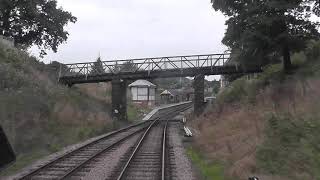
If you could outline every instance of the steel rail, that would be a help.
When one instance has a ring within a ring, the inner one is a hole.
[[[140,123],[115,131],[110,133],[87,144],[69,152],[49,162],[38,168],[19,178],[20,180],[27,179],[28,179],[33,176],[50,166],[56,163],[65,158],[67,158],[76,153],[88,147],[108,138],[110,138],[115,135],[121,132],[123,132],[132,128],[137,127],[146,123],[148,121]]]
[[[106,152],[119,144],[130,138],[134,135],[137,134],[147,128],[142,128],[130,134],[114,143],[103,149],[98,152],[90,157],[86,160],[75,167],[69,171],[64,175],[60,178],[58,179],[61,180],[66,179],[71,176],[72,176],[72,174],[78,170],[91,161],[95,158],[102,154],[102,153]]]
[[[161,166],[162,170],[161,179],[164,180],[165,180],[165,172],[166,156],[166,136],[168,121],[167,119],[163,132],[162,147],[162,168]]]
[[[128,168],[129,164],[133,161],[132,160],[138,151],[142,144],[145,139],[145,138],[150,131],[150,130],[154,125],[154,124],[158,122],[158,120],[155,120],[148,128],[143,135],[139,141],[133,152],[128,160],[125,165],[117,179],[117,180],[121,180],[123,177]]]

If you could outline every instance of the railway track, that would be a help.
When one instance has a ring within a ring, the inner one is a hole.
[[[123,180],[127,179],[136,180],[146,180],[155,179],[164,180],[166,176],[166,155],[167,157],[166,150],[166,136],[168,121],[156,121],[148,128],[140,139],[138,143],[128,159],[117,175],[112,179]]]
[[[152,121],[148,121],[119,130],[98,139],[86,145],[72,151],[48,163],[41,166],[22,176],[17,179],[26,180],[52,179],[56,180],[71,179],[86,179],[88,174],[94,172],[93,169],[97,167],[98,161],[107,157],[113,161],[115,160],[113,168],[103,169],[104,173],[108,170],[110,171],[109,175],[104,174],[103,177],[99,177],[94,179],[116,179],[120,180],[129,179],[135,179],[139,180],[150,179],[157,179],[161,180],[168,179],[168,169],[166,166],[168,157],[166,147],[166,139],[167,127],[169,123],[168,118],[172,117],[179,112],[186,110],[188,108],[183,108],[176,111],[169,112],[164,114]],[[121,148],[124,152],[115,158],[111,154]],[[119,162],[114,159],[119,159]]]
[[[31,180],[42,179],[66,179],[78,170],[95,158],[101,154],[113,148],[134,135],[141,132],[147,128],[150,124],[150,122],[146,122],[138,125],[131,126],[127,128],[122,129],[111,134],[105,137],[103,137],[82,147],[71,152],[57,159],[34,170],[21,178],[21,180],[26,180],[33,179]]]

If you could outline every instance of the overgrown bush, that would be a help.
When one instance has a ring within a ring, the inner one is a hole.
[[[201,134],[196,143],[207,151],[215,158],[227,159],[232,161],[231,167],[226,167],[226,171],[230,173],[236,179],[241,176],[243,178],[249,174],[259,174],[266,177],[265,179],[316,180],[320,179],[320,115],[319,111],[320,105],[319,101],[320,93],[319,89],[320,85],[320,41],[311,41],[308,46],[304,51],[291,55],[294,67],[293,72],[289,74],[282,71],[282,64],[275,64],[264,67],[264,72],[250,77],[242,77],[232,82],[218,95],[216,109],[210,110],[195,124]],[[236,132],[232,127],[243,127]],[[237,146],[233,152],[233,146]],[[227,132],[228,128],[233,129]],[[247,139],[251,140],[246,144]],[[230,145],[229,141],[233,140]],[[243,151],[242,154],[238,151]],[[239,120],[236,118],[243,118]]]
[[[217,161],[213,162],[208,162],[208,160],[198,151],[197,150],[190,147],[190,148],[187,149],[187,154],[191,160],[194,165],[201,171],[202,178],[205,180],[226,180],[226,178],[224,175],[224,167],[221,163]]]
[[[320,56],[320,41],[310,41],[310,42],[307,47],[305,51],[305,53],[308,58],[308,60],[313,61],[315,60],[319,60]]]
[[[18,161],[15,164],[8,172],[12,172],[18,169],[34,160],[33,158],[25,158],[30,157],[37,158],[59,150],[63,147],[109,131],[113,129],[112,122],[109,115],[110,104],[108,104],[104,101],[93,98],[82,92],[76,87],[70,88],[57,84],[56,79],[56,73],[50,66],[38,61],[36,58],[30,56],[25,52],[12,48],[8,48],[0,43],[0,124],[4,129],[18,157]]]
[[[228,103],[254,103],[256,97],[259,93],[262,90],[269,85],[275,83],[279,83],[285,80],[285,75],[280,64],[274,64],[276,65],[271,65],[267,66],[264,68],[264,72],[260,74],[256,74],[255,76],[244,76],[234,81],[219,94],[218,93],[217,101],[219,104]]]
[[[266,129],[266,139],[263,144],[258,147],[257,158],[258,164],[262,171],[273,174],[278,174],[290,177],[296,179],[319,179],[320,177],[320,125],[319,117],[294,117],[288,114],[279,115],[273,114],[268,121],[268,125]],[[296,172],[293,172],[294,168]]]

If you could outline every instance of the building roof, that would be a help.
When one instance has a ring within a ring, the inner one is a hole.
[[[136,81],[130,84],[129,83],[129,87],[155,87],[157,86],[152,83],[146,80],[139,79],[141,80],[136,80]]]
[[[168,95],[173,96],[171,92],[167,90],[165,90],[159,95]]]
[[[167,91],[173,96],[181,95],[194,94],[194,90],[193,88],[189,88],[187,89],[169,89],[165,91]],[[164,90],[163,93],[165,92]]]

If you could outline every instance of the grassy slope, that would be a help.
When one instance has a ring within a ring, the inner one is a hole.
[[[266,68],[265,72],[249,80],[242,78],[235,81],[219,95],[216,105],[212,108],[208,109],[206,113],[196,121],[192,122],[192,126],[197,130],[194,144],[195,148],[204,153],[208,159],[217,160],[221,161],[225,166],[224,176],[239,179],[246,179],[252,175],[256,175],[265,180],[288,179],[298,180],[303,179],[320,179],[320,114],[319,110],[320,106],[320,53],[320,42],[311,45],[305,52],[293,55],[293,61],[298,66],[294,74],[288,75],[282,72],[280,65],[273,65]]]
[[[129,102],[127,108],[128,121],[131,122],[139,121],[141,119],[152,110],[152,108],[147,106],[142,106],[138,104],[134,104],[133,102]]]
[[[223,165],[217,161],[204,160],[207,159],[198,151],[196,150],[191,147],[187,149],[187,154],[190,158],[193,163],[199,170],[201,174],[203,179],[208,180],[225,180],[224,173]]]
[[[112,128],[112,122],[107,112],[110,106],[106,101],[95,98],[91,98],[77,87],[69,88],[58,85],[56,81],[55,71],[52,67],[39,62],[34,58],[23,52],[14,49],[10,49],[0,44],[0,123],[5,130],[15,151],[18,155],[18,159],[14,166],[3,174],[9,174],[17,170],[36,159],[43,156],[59,150],[66,145],[72,144],[108,131]]]

